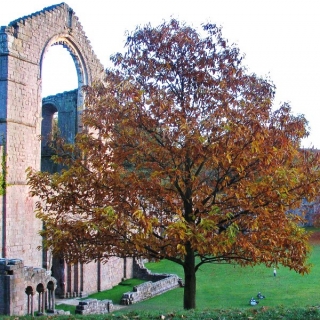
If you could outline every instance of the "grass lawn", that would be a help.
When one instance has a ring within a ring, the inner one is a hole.
[[[277,276],[273,277],[273,269],[267,268],[263,266],[249,267],[244,268],[227,264],[210,264],[202,266],[197,273],[197,309],[202,310],[216,308],[253,308],[249,304],[250,297],[255,297],[259,291],[267,298],[260,301],[258,307],[266,306],[264,307],[282,306],[286,308],[291,307],[302,307],[315,305],[319,305],[320,280],[319,282],[320,266],[320,246],[315,246],[309,261],[314,265],[309,275],[300,275],[284,267],[280,267],[277,271]],[[164,294],[128,307],[131,310],[160,310],[168,312],[175,310],[182,310],[183,298],[183,288],[179,288]],[[183,278],[182,267],[168,261],[162,261],[158,263],[149,263],[145,266],[154,272],[160,272],[173,273],[177,274]]]
[[[114,304],[120,304],[120,301],[124,293],[132,291],[133,287],[140,284],[145,282],[144,280],[136,279],[129,279],[122,282],[117,286],[110,290],[100,292],[90,295],[90,298],[101,300],[107,299],[112,300]]]
[[[142,283],[146,281],[138,279],[128,279],[126,280],[121,282],[120,284],[109,290],[104,291],[95,293],[89,296],[88,298],[92,298],[94,299],[103,300],[107,299],[112,300],[114,304],[120,304],[120,301],[124,293],[132,291],[133,287]],[[58,309],[66,311],[70,311],[71,315],[75,313],[75,306],[73,305],[61,304],[60,305],[56,305],[56,309]],[[84,298],[83,300],[88,299]]]
[[[277,271],[277,276],[273,277],[273,269],[260,265],[260,266],[240,268],[242,267],[226,264],[211,264],[203,265],[197,273],[197,310],[228,309],[257,309],[273,307],[288,308],[315,306],[319,305],[319,301],[320,283],[319,279],[320,271],[320,245],[315,245],[309,261],[314,265],[309,275],[300,275],[284,267],[280,267]],[[115,311],[113,315],[120,315],[124,313],[140,311],[145,312],[151,311],[168,312],[183,312],[183,288],[179,288],[156,297],[127,307],[119,311]],[[89,298],[106,299],[111,299],[116,305],[120,300],[123,292],[131,291],[133,286],[142,282],[141,280],[131,279],[110,290],[92,295]],[[183,280],[183,272],[182,267],[169,261],[165,260],[157,263],[149,263],[145,266],[152,271],[158,273],[171,273],[178,274]],[[260,301],[258,307],[253,307],[248,304],[251,297],[255,297],[259,291],[267,298]]]
[[[264,266],[248,267],[243,268],[227,264],[210,264],[202,266],[197,273],[197,309],[202,310],[216,308],[252,308],[249,304],[249,299],[256,296],[259,291],[266,296],[266,299],[260,300],[259,307],[263,306],[267,307],[272,306],[297,307],[317,305],[319,301],[320,283],[319,279],[320,269],[320,246],[315,246],[310,261],[314,265],[310,274],[302,276],[284,267],[279,267],[276,278],[273,275],[273,270]],[[122,311],[117,312],[133,310],[158,310],[169,312],[173,310],[182,310],[183,298],[183,288],[179,288],[156,297],[127,307]],[[130,279],[110,290],[91,295],[90,298],[102,299],[110,299],[117,304],[120,300],[123,293],[131,291],[133,286],[143,281],[135,279]],[[149,263],[145,266],[154,272],[176,273],[183,278],[182,268],[177,265],[166,260],[156,263]],[[66,310],[63,306],[58,307]]]

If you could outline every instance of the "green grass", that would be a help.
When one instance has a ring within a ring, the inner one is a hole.
[[[243,268],[226,264],[210,264],[202,266],[197,273],[197,310],[184,311],[182,307],[183,299],[183,288],[179,288],[148,300],[127,307],[108,315],[77,316],[73,315],[52,317],[60,320],[69,319],[94,319],[98,320],[135,319],[144,320],[159,319],[162,314],[166,320],[187,319],[207,320],[212,319],[216,320],[229,319],[237,320],[252,319],[267,320],[271,319],[294,320],[311,320],[320,319],[320,304],[319,300],[320,284],[319,278],[320,270],[320,246],[314,246],[310,261],[314,265],[310,274],[302,276],[284,267],[278,269],[277,277],[273,277],[273,270],[264,266],[248,267]],[[89,298],[110,299],[117,304],[124,292],[132,291],[132,287],[144,281],[134,279],[130,279],[110,290],[94,294]],[[155,273],[174,273],[183,278],[182,268],[178,265],[165,260],[158,263],[149,263],[145,266]],[[255,307],[249,306],[249,299],[260,291],[267,298],[260,301],[259,305]],[[75,306],[61,305],[57,308],[74,313]],[[32,317],[19,317],[20,320],[34,319]],[[17,318],[4,316],[0,319],[15,319]],[[39,317],[39,319],[49,319],[46,317]]]
[[[184,319],[193,320],[259,320],[268,320],[272,319],[285,320],[313,320],[320,319],[320,310],[318,307],[296,308],[289,308],[280,307],[276,308],[271,308],[267,309],[263,308],[245,309],[222,309],[200,310],[195,310],[171,312],[170,313],[160,312],[152,310],[146,311],[131,311],[124,314],[115,314],[99,315],[83,316],[79,315],[75,316],[54,316],[46,317],[48,316],[35,317],[40,320],[56,319],[61,320],[85,319],[92,320],[131,320],[135,319],[140,320],[157,320],[161,319],[172,320]],[[16,317],[3,316],[0,319],[5,320],[30,320],[35,318],[30,316]]]
[[[63,304],[58,304],[60,305],[57,305],[56,304],[55,309],[61,310],[68,311],[72,314],[75,314],[75,308],[77,308],[73,305]]]
[[[120,304],[120,301],[124,293],[132,291],[133,287],[140,284],[145,282],[144,280],[136,279],[129,279],[124,281],[123,281],[117,286],[109,290],[96,293],[89,296],[89,298],[92,298],[100,300],[108,299],[113,301],[114,304]]]
[[[318,280],[320,272],[320,246],[314,247],[310,262],[314,265],[310,274],[301,276],[295,272],[283,267],[279,267],[276,278],[273,275],[273,270],[264,266],[248,267],[242,267],[226,264],[213,264],[203,265],[197,273],[197,309],[202,310],[216,308],[253,308],[248,304],[250,297],[255,297],[259,291],[267,298],[260,301],[259,306],[272,307],[276,306],[293,307],[309,306],[318,304],[318,294],[320,291],[320,281]],[[125,308],[127,310],[159,310],[169,312],[182,310],[183,296],[183,288],[179,288],[156,297],[133,305]],[[90,298],[102,299],[110,299],[116,304],[118,304],[123,293],[131,291],[133,286],[143,282],[143,281],[135,279],[130,279],[108,291],[101,292],[91,295]],[[147,268],[154,272],[176,273],[183,278],[182,268],[178,265],[166,260],[155,263],[150,263],[146,264]]]
[[[120,301],[124,293],[132,291],[133,287],[140,284],[145,282],[144,280],[138,279],[132,278],[134,279],[128,279],[124,281],[123,281],[118,285],[109,290],[98,292],[88,296],[88,298],[80,299],[83,300],[90,298],[99,300],[103,300],[107,299],[111,300],[115,304],[120,304]],[[75,312],[76,306],[72,305],[62,304],[58,305],[56,305],[56,309],[67,311],[70,311],[71,314],[75,314]]]
[[[283,267],[278,268],[277,277],[273,277],[273,270],[262,265],[253,267],[242,267],[226,264],[213,264],[203,265],[197,273],[197,309],[188,313],[187,319],[246,319],[252,316],[256,319],[256,313],[260,314],[258,319],[320,319],[319,295],[320,289],[319,275],[320,271],[320,246],[315,246],[309,260],[314,265],[309,275],[300,275],[293,271]],[[180,318],[187,313],[182,309],[183,299],[183,288],[179,288],[156,297],[124,308],[113,313],[113,319],[125,317],[144,319],[158,319],[160,314],[171,315],[170,319]],[[144,281],[134,279],[130,279],[110,290],[92,295],[89,298],[111,299],[116,305],[124,292],[132,291],[132,287]],[[149,263],[145,266],[155,273],[174,273],[183,278],[183,272],[182,267],[169,261],[165,260],[157,263]],[[249,305],[249,299],[256,296],[259,291],[267,298],[261,301],[256,308]],[[63,306],[61,309],[67,310]],[[228,316],[223,315],[228,312]]]
[[[249,304],[250,297],[255,297],[259,291],[267,298],[260,301],[258,307],[264,306],[267,307],[281,306],[290,308],[297,307],[317,305],[319,302],[320,283],[319,279],[320,269],[320,246],[315,246],[309,261],[314,265],[309,275],[300,275],[293,271],[283,267],[279,267],[276,278],[273,275],[273,270],[262,265],[254,267],[242,267],[226,264],[210,264],[202,266],[197,273],[197,309],[202,310],[216,308],[252,308]],[[183,288],[179,288],[164,294],[131,306],[128,308],[131,310],[160,310],[168,312],[182,310],[183,296]],[[174,273],[183,278],[182,268],[178,265],[165,260],[157,263],[150,263],[146,264],[147,268],[154,272],[159,272]]]

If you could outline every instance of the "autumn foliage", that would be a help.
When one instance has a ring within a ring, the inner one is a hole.
[[[223,261],[245,265],[265,264],[269,266],[284,265],[300,273],[308,272],[309,267],[306,262],[309,250],[306,233],[299,226],[302,220],[300,216],[288,213],[290,209],[299,207],[301,199],[313,200],[319,191],[318,154],[300,149],[300,140],[307,136],[307,121],[302,115],[294,116],[288,104],[284,104],[277,109],[273,108],[275,88],[271,82],[248,72],[242,63],[242,56],[237,47],[228,45],[219,28],[211,24],[205,24],[200,32],[174,19],[155,28],[148,25],[137,29],[127,37],[126,53],[113,55],[114,69],[107,70],[105,80],[85,89],[85,109],[82,120],[85,130],[77,135],[75,145],[60,145],[55,160],[65,166],[61,172],[53,174],[29,170],[28,175],[32,194],[39,197],[37,216],[45,222],[46,228],[42,232],[47,246],[70,261],[106,260],[113,255],[168,259],[182,265],[185,275],[184,308],[191,309],[196,307],[196,272],[202,264]]]

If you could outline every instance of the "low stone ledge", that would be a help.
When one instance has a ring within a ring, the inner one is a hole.
[[[55,309],[53,314],[56,315],[70,315],[70,311],[67,311]]]
[[[128,292],[123,294],[120,304],[123,305],[127,305],[132,304],[148,299],[165,292],[182,286],[182,280],[177,275],[173,274],[155,274],[149,273],[147,277],[156,281],[149,281],[139,285],[133,287],[133,292]]]
[[[85,299],[87,300],[80,301],[78,305],[76,307],[75,314],[87,315],[94,314],[104,314],[112,312],[114,308],[113,303],[111,300],[100,300],[102,301],[95,299]]]

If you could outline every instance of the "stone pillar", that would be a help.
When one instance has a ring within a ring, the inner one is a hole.
[[[18,259],[0,259],[0,314],[11,315],[24,315],[26,312],[25,298],[24,281],[24,266],[22,260]]]

